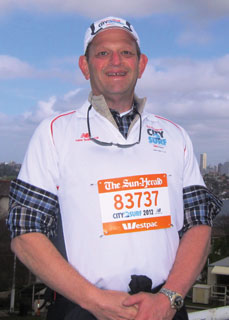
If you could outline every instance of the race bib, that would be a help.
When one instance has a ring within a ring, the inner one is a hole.
[[[152,174],[148,175],[142,175],[100,180],[98,182],[98,189],[101,209],[102,221],[104,235],[109,235],[135,232],[146,231],[171,227],[171,216],[169,202],[167,179],[167,174]]]

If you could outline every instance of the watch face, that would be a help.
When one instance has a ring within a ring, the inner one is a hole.
[[[183,303],[183,298],[180,296],[176,296],[174,300],[174,304],[175,308],[179,310],[181,307],[182,309]]]

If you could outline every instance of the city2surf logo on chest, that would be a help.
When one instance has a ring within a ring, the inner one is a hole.
[[[167,152],[165,151],[167,144],[167,140],[165,137],[164,130],[162,129],[156,129],[150,126],[147,126],[147,132],[149,145],[150,143],[154,148],[155,151],[163,152]]]

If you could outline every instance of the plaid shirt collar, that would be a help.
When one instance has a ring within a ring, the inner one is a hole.
[[[112,109],[110,109],[110,111],[119,129],[119,130],[124,137],[127,138],[128,132],[130,125],[134,119],[137,113],[137,107],[134,103],[134,105],[130,111],[122,116],[116,111]]]

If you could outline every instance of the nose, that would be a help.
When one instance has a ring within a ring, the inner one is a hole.
[[[121,61],[121,56],[119,52],[112,52],[110,60],[110,63],[113,65],[120,65]]]

